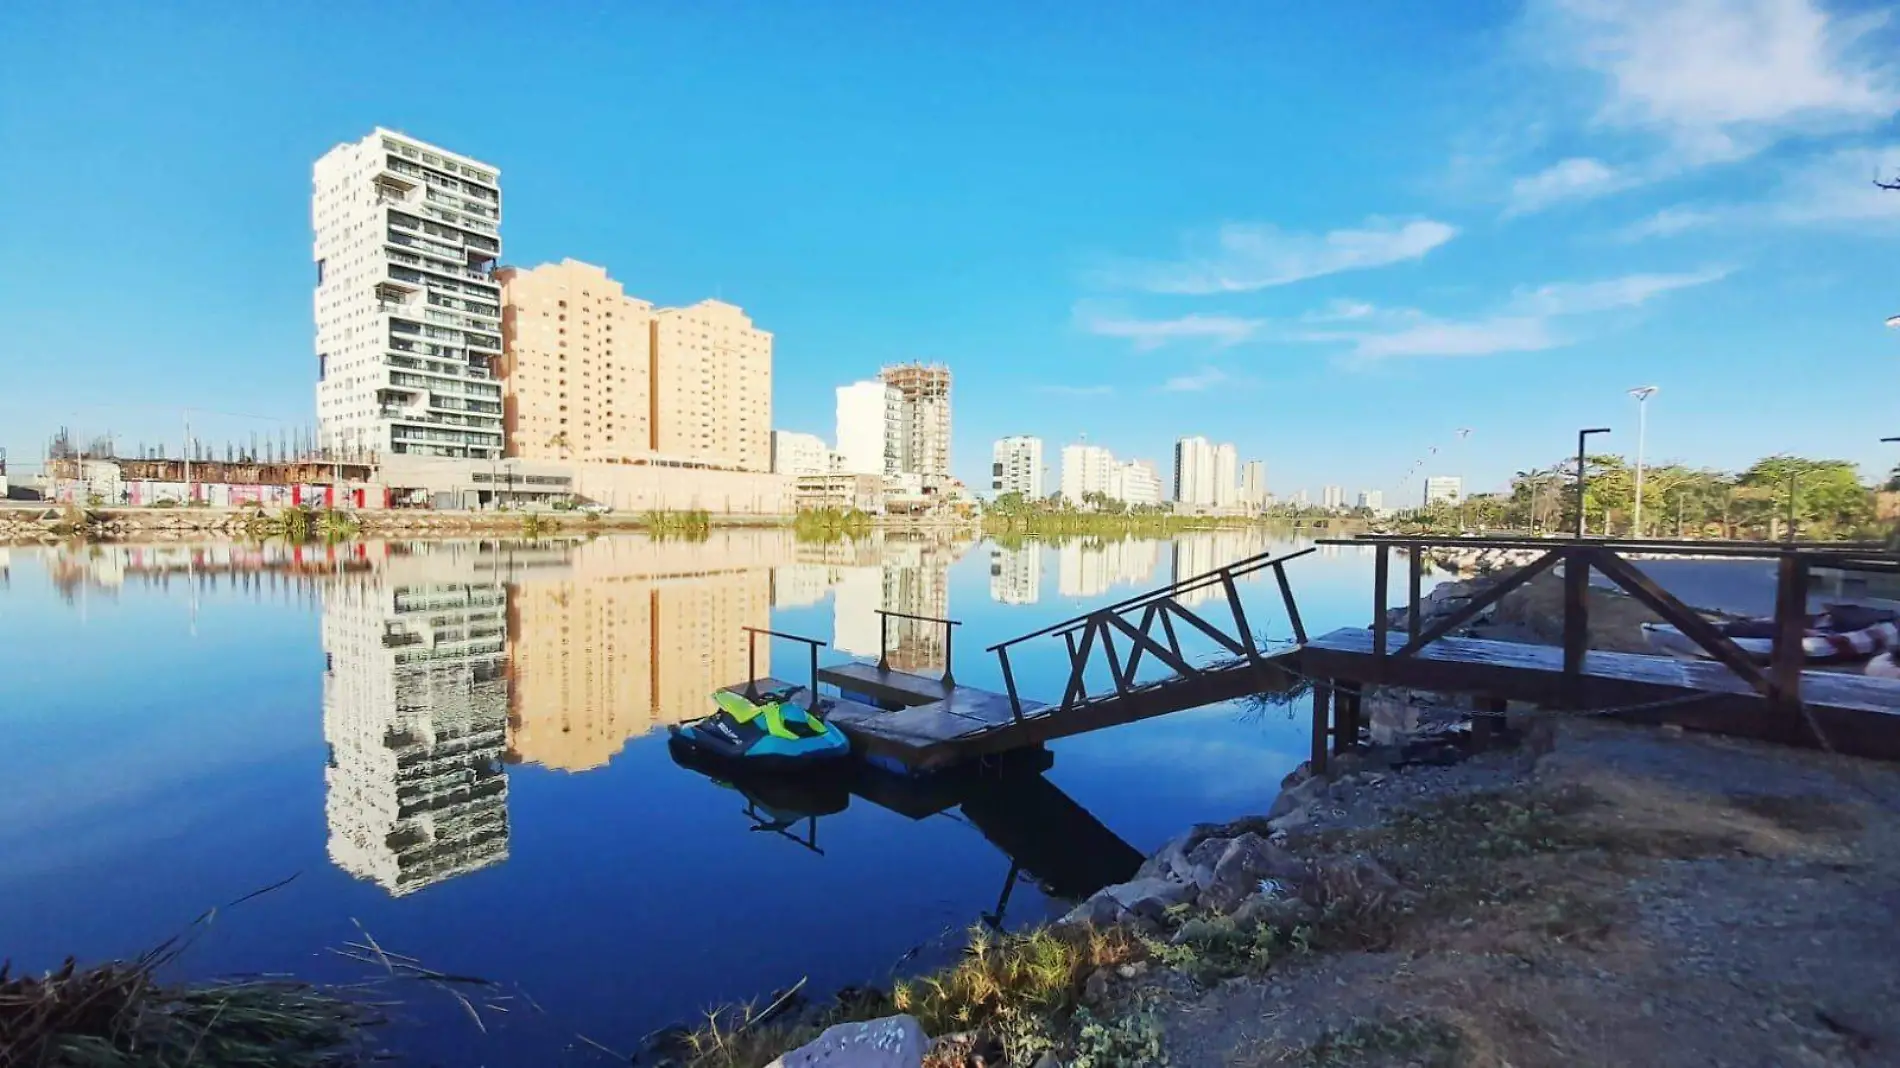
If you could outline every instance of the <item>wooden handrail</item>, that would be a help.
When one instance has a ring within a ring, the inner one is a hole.
[[[1161,587],[1019,636],[986,648],[986,652],[993,652],[1041,636],[1079,629],[1101,612],[1120,613],[1132,608],[1144,607],[1147,603],[1223,581],[1222,576],[1239,577],[1272,566],[1279,565],[1317,551],[1309,548],[1277,557],[1270,552],[1255,555],[1211,571],[1180,580],[1165,587]]]

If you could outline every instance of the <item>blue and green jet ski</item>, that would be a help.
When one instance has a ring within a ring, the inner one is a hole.
[[[718,708],[713,714],[691,723],[670,728],[669,748],[689,750],[703,762],[708,760],[730,766],[786,771],[826,764],[849,755],[850,745],[842,732],[794,701],[795,687],[761,694],[754,700],[735,692],[721,691],[712,695]]]

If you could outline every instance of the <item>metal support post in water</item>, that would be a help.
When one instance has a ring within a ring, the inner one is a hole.
[[[818,644],[808,642],[810,675],[810,694],[808,706],[808,710],[814,714],[818,713],[820,709],[818,666]]]
[[[746,687],[746,695],[748,699],[756,702],[759,696],[757,689],[756,646],[758,635],[756,631],[748,629],[748,675]]]
[[[879,615],[880,627],[880,651],[878,665],[880,671],[889,671],[888,656],[888,636],[889,616],[880,611]]]

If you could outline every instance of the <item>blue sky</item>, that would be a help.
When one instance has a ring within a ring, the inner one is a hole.
[[[636,294],[665,304],[723,295],[776,333],[775,423],[831,436],[832,388],[896,359],[942,359],[955,370],[956,470],[982,479],[994,436],[1035,432],[1055,446],[1083,435],[1126,456],[1164,460],[1175,436],[1201,432],[1266,461],[1276,493],[1331,482],[1415,495],[1414,462],[1483,487],[1565,454],[1579,425],[1610,425],[1634,449],[1634,385],[1652,384],[1649,457],[1731,467],[1776,450],[1849,458],[1877,473],[1900,457],[1876,439],[1900,432],[1893,396],[1900,196],[1870,182],[1900,174],[1900,25],[1887,7],[1799,0],[1542,0],[1431,5],[1371,1],[1331,7],[1250,3],[1049,5],[715,4],[384,5],[12,4],[0,11],[0,445],[33,458],[53,425],[175,441],[186,405],[208,437],[268,432],[312,417],[308,171],[321,152],[384,124],[494,163],[503,170],[505,260],[526,265],[569,255],[605,265]]]

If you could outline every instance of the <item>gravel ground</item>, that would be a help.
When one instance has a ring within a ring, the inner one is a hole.
[[[1150,983],[1174,1065],[1354,1064],[1537,1065],[1900,1065],[1900,845],[1900,771],[1884,765],[1709,736],[1572,719],[1553,719],[1524,731],[1534,744],[1449,766],[1356,771],[1308,807],[1310,822],[1288,836],[1295,852],[1369,848],[1406,884],[1484,887],[1468,901],[1442,900],[1415,915],[1378,951],[1314,953],[1278,962],[1262,973],[1198,989],[1172,979]],[[1500,795],[1584,798],[1532,839],[1483,837],[1483,818],[1398,819],[1410,835],[1452,835],[1438,855],[1376,837],[1401,814],[1424,805],[1484,804]],[[1497,860],[1498,842],[1523,849]]]

